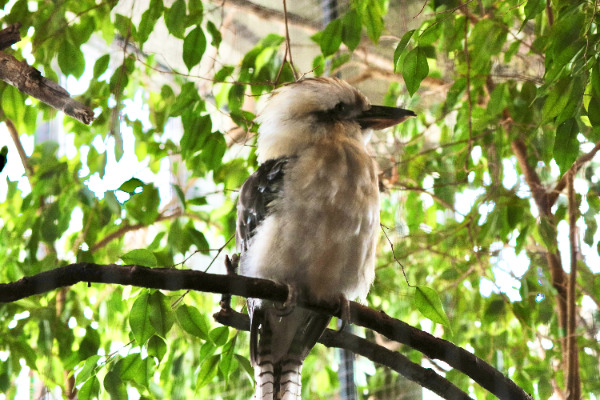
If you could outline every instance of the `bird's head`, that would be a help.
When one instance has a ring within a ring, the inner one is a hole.
[[[334,78],[308,78],[282,87],[273,92],[256,119],[260,123],[258,141],[258,156],[260,162],[284,156],[291,156],[307,146],[324,139],[353,139],[366,144],[373,129],[382,129],[395,125],[416,114],[412,111],[394,107],[372,106],[364,95],[344,81]]]

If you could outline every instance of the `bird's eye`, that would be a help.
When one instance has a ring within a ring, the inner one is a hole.
[[[339,114],[342,114],[346,112],[347,108],[346,104],[342,102],[338,102],[334,108],[334,111]]]

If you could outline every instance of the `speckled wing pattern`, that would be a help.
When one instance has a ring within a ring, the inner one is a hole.
[[[257,171],[252,174],[244,183],[241,189],[238,201],[237,214],[236,245],[239,252],[244,253],[248,248],[249,241],[254,234],[256,229],[269,213],[269,206],[278,195],[283,185],[284,169],[289,160],[286,156],[281,158],[269,160],[262,164]]]

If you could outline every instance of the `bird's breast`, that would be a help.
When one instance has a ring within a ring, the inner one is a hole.
[[[379,227],[379,201],[377,177],[374,163],[361,144],[347,143],[326,143],[306,149],[287,165],[282,193],[273,206],[273,211],[258,230],[250,250],[250,257],[258,268],[256,276],[296,285],[318,299],[334,298],[342,294],[351,299],[366,296],[374,275],[375,241]]]

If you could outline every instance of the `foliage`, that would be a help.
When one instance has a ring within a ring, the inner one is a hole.
[[[566,172],[576,163],[579,257],[576,287],[578,362],[584,396],[600,392],[598,326],[600,297],[597,226],[600,207],[597,161],[584,166],[576,162],[600,140],[600,14],[594,1],[566,1],[518,0],[466,2],[436,0],[407,7],[415,25],[401,31],[393,27],[386,0],[353,0],[346,12],[312,37],[320,50],[313,63],[316,75],[365,60],[354,54],[382,42],[382,35],[397,37],[398,44],[389,59],[389,82],[402,76],[406,85],[391,83],[384,100],[389,105],[405,104],[420,116],[401,125],[394,134],[378,135],[374,144],[383,172],[382,231],[376,281],[369,296],[368,305],[471,349],[540,400],[566,387],[566,313],[563,297],[569,275],[568,200],[564,193]],[[199,0],[151,1],[141,15],[125,13],[115,0],[46,2],[18,0],[4,4],[4,23],[21,22],[24,39],[11,50],[18,59],[26,59],[50,79],[66,76],[83,88],[77,99],[96,108],[97,118],[90,127],[56,115],[54,111],[5,84],[0,84],[2,117],[13,124],[21,141],[9,144],[7,169],[20,163],[15,146],[30,144],[20,177],[3,178],[0,229],[1,283],[77,261],[185,267],[215,268],[214,257],[233,250],[236,190],[255,167],[252,99],[293,78],[284,37],[272,32],[256,43],[237,64],[221,60],[202,70],[221,51],[227,29],[218,18],[220,6]],[[72,287],[0,306],[0,390],[10,399],[16,394],[15,378],[26,365],[52,393],[76,393],[81,398],[124,398],[133,391],[145,398],[248,398],[252,382],[246,334],[218,325],[210,318],[219,298],[201,293],[167,293],[116,286]],[[327,394],[336,391],[336,365],[328,351],[318,346],[306,362],[302,389],[308,394]],[[180,48],[180,59],[166,64],[146,49],[163,27]],[[375,396],[390,374],[377,366],[360,375],[361,393]],[[38,133],[48,121],[61,121],[68,146],[41,139]],[[484,399],[487,393],[453,370],[445,375],[462,389]],[[247,146],[234,145],[232,122],[243,131]],[[135,104],[143,104],[144,113],[130,111]],[[422,355],[409,351],[410,359],[419,362]],[[244,387],[231,394],[226,388]]]

